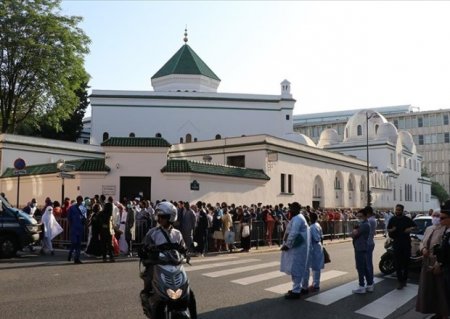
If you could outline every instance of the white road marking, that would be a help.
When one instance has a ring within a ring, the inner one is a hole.
[[[401,290],[396,289],[386,294],[380,298],[360,309],[354,312],[363,315],[379,319],[383,319],[385,318],[408,302],[416,296],[418,291],[418,285],[413,284],[409,284]]]
[[[278,261],[274,261],[276,262],[272,262],[254,265],[234,268],[213,272],[203,274],[204,276],[211,277],[220,277],[228,275],[233,274],[260,269],[276,266],[277,266],[281,263]]]
[[[358,281],[354,281],[346,284],[341,285],[337,287],[318,294],[308,298],[305,300],[312,302],[324,305],[329,305],[335,302],[348,296],[352,295],[352,289],[355,289],[358,285]],[[374,283],[378,283],[384,279],[375,277],[374,279]]]
[[[273,292],[279,294],[285,294],[288,290],[292,288],[292,282],[287,282],[289,283],[282,284],[268,288],[264,289],[267,291]],[[322,272],[321,277],[321,282],[347,274],[347,272],[344,272],[335,270],[332,270],[328,271]],[[310,275],[310,279],[311,281],[311,277]]]
[[[247,285],[267,280],[284,276],[288,276],[286,274],[281,272],[278,270],[276,271],[270,272],[252,276],[247,277],[239,279],[233,280],[230,282],[236,283],[242,285]]]
[[[239,260],[226,262],[218,263],[206,264],[195,266],[187,266],[185,267],[185,271],[193,271],[206,269],[222,267],[247,263],[259,261],[259,259],[242,259],[244,260]]]

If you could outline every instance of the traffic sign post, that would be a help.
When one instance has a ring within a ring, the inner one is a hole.
[[[16,207],[19,208],[20,188],[20,176],[23,175],[24,175],[28,172],[24,169],[26,168],[26,164],[24,160],[22,158],[18,158],[14,161],[14,165],[13,163],[15,169],[14,174],[17,175],[17,196]]]

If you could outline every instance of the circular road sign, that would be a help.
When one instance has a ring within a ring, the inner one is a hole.
[[[25,169],[26,165],[25,161],[21,158],[17,158],[14,162],[14,168],[17,170],[21,170]]]

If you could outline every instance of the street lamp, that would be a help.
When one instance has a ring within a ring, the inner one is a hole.
[[[365,111],[366,117],[366,145],[367,165],[366,169],[367,177],[367,206],[371,206],[371,199],[370,182],[370,178],[369,173],[370,175],[369,158],[369,129],[368,127],[369,123],[369,119],[373,118],[378,117],[377,113],[372,111],[372,112],[369,116],[369,111]]]
[[[57,168],[60,172],[60,176],[62,181],[61,188],[61,206],[64,202],[64,196],[65,188],[64,181],[64,177],[63,172],[64,174],[64,168],[65,162],[63,159],[59,159],[56,163],[56,166]]]
[[[56,168],[60,171],[59,178],[60,176],[62,181],[61,188],[61,204],[64,203],[65,184],[64,183],[65,178],[73,179],[75,175],[71,174],[69,174],[66,172],[74,171],[75,167],[74,165],[70,164],[66,164],[64,160],[63,159],[59,159],[56,163]]]

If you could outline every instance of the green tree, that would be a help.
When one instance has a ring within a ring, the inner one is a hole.
[[[2,0],[0,5],[0,133],[15,133],[22,122],[38,126],[39,120],[45,117],[49,125],[60,132],[62,121],[70,118],[78,106],[79,99],[76,94],[81,85],[88,82],[89,76],[84,67],[84,55],[89,52],[88,47],[90,40],[77,25],[81,21],[81,17],[63,16],[60,12],[60,0]]]
[[[45,116],[40,120],[40,124],[36,130],[32,135],[39,136],[47,138],[51,138],[59,140],[74,141],[79,137],[82,131],[83,127],[83,119],[87,108],[89,104],[88,93],[87,89],[89,88],[87,83],[83,83],[75,92],[79,100],[78,106],[71,115],[70,118],[60,121],[61,130],[59,130],[49,123],[47,117]]]
[[[434,196],[436,196],[441,204],[445,202],[448,198],[449,200],[449,196],[447,192],[442,185],[437,182],[432,181],[431,190],[431,194]]]

